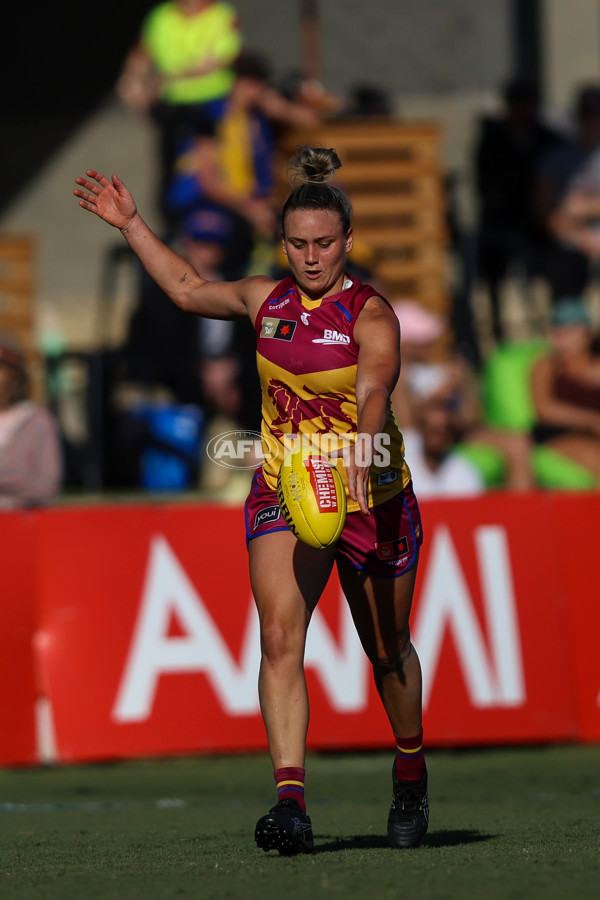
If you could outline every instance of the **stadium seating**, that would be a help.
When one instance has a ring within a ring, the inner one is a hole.
[[[283,200],[289,190],[285,172],[287,162],[300,144],[316,144],[334,148],[343,162],[336,180],[351,195],[356,252],[368,256],[370,269],[386,286],[389,296],[396,299],[409,297],[422,303],[432,311],[443,314],[449,313],[447,203],[441,156],[441,130],[437,124],[426,122],[410,122],[393,117],[352,116],[328,120],[313,133],[292,131],[286,133],[279,142],[276,170],[282,174],[278,192]]]
[[[17,338],[23,346],[26,354],[32,385],[33,396],[40,401],[44,400],[45,393],[43,365],[36,345],[35,334],[36,318],[35,314],[36,280],[35,276],[36,248],[35,238],[28,234],[16,234],[5,232],[0,234],[0,330],[9,332]]]

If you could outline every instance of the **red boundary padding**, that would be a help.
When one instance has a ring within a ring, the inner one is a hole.
[[[0,764],[30,764],[50,756],[65,762],[187,753],[264,750],[266,741],[257,701],[258,630],[248,576],[242,510],[213,504],[160,504],[59,508],[0,516],[0,532],[5,552],[0,638],[3,668],[0,708]],[[425,727],[428,746],[458,746],[522,742],[600,740],[600,677],[595,644],[600,624],[600,575],[595,562],[600,495],[539,494],[489,494],[481,498],[421,503],[425,535],[412,620],[412,635],[424,669]],[[311,703],[309,746],[314,749],[379,748],[391,744],[390,731],[334,572],[310,626],[306,663]]]

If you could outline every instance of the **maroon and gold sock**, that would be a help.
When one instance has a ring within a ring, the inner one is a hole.
[[[410,737],[403,737],[398,735],[394,735],[396,742],[396,777],[401,781],[417,781],[421,779],[425,772],[425,760],[423,746],[423,729],[417,735]]]
[[[304,796],[304,787],[305,771],[304,767],[294,766],[285,766],[274,770],[274,776],[277,787],[278,801],[288,798],[293,799],[298,803],[303,812],[307,811]]]

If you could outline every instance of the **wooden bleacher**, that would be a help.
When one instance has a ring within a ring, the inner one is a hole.
[[[279,186],[281,197],[290,192],[285,173],[286,163],[300,144],[333,147],[344,164],[337,174],[336,182],[347,191],[353,204],[356,245],[367,247],[374,274],[384,285],[391,299],[415,299],[433,311],[446,314],[448,310],[448,268],[446,212],[447,206],[441,157],[441,131],[435,124],[405,122],[401,120],[370,118],[331,119],[315,132],[289,132],[279,141],[277,170],[284,173]]]
[[[31,382],[32,397],[39,401],[43,401],[45,396],[43,367],[35,338],[35,300],[37,287],[35,274],[36,242],[32,236],[8,233],[0,233],[0,331],[10,332],[19,340],[25,349]]]

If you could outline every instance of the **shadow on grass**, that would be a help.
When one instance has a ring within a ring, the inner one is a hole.
[[[424,838],[420,846],[425,847],[434,847],[438,848],[483,842],[495,839],[498,836],[473,830],[440,830],[427,834]],[[367,835],[348,838],[331,839],[324,842],[315,844],[314,853],[340,852],[346,850],[362,850],[390,848],[389,841],[387,835]],[[324,835],[325,839],[330,836]]]
[[[462,829],[447,829],[432,832],[426,835],[422,842],[423,846],[436,847],[446,847],[483,842],[497,839],[498,835],[485,833],[480,832],[476,830]]]

